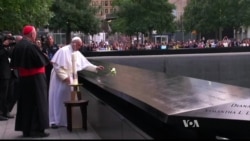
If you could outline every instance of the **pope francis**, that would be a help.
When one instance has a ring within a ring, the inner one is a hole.
[[[64,105],[64,101],[66,101],[70,100],[70,96],[71,88],[69,84],[76,83],[72,81],[76,78],[72,77],[74,73],[73,71],[87,70],[88,71],[96,72],[99,70],[101,70],[105,68],[102,66],[97,66],[89,62],[83,55],[80,51],[78,51],[83,45],[82,39],[78,37],[74,37],[69,45],[67,45],[59,49],[53,57],[51,61],[52,65],[53,63],[53,68],[51,72],[51,76],[49,90],[49,120],[51,128],[57,128],[61,126],[66,127],[67,125],[66,109]]]

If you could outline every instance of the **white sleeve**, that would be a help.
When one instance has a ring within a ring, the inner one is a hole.
[[[91,65],[87,66],[84,70],[91,71],[92,72],[96,72],[97,74],[97,68],[96,70],[97,66],[95,65]]]
[[[69,77],[66,70],[64,68],[57,66],[59,65],[53,64],[55,72],[60,79],[63,80],[67,78],[68,77]]]

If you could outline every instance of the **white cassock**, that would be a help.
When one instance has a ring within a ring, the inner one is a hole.
[[[66,107],[65,109],[64,103],[65,101],[69,101],[70,99],[71,88],[69,84],[66,84],[63,80],[70,76],[72,76],[72,54],[73,50],[70,44],[59,49],[53,57],[51,61],[53,64],[53,68],[51,72],[50,84],[49,89],[49,117],[50,125],[55,124],[59,126],[67,126]],[[77,57],[76,64],[76,70],[78,71],[82,70],[86,70],[94,72],[97,72],[96,67],[97,69],[97,66],[92,64],[85,58],[81,52],[77,51],[75,51]]]

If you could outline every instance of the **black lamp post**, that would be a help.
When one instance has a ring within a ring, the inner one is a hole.
[[[71,40],[71,30],[70,21],[68,18],[66,24],[67,25],[66,38],[66,44],[69,44]]]

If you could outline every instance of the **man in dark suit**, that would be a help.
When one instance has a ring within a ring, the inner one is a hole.
[[[46,42],[44,46],[43,45],[43,49],[42,52],[46,54],[49,60],[51,60],[54,55],[59,49],[59,48],[58,44],[56,44],[52,35],[47,35]],[[53,67],[51,63],[49,63],[46,67],[46,73],[47,83],[49,87],[50,77],[51,71]]]
[[[11,69],[11,76],[9,86],[9,88],[7,100],[9,102],[7,102],[9,114],[12,111],[18,99],[19,93],[19,78],[18,71],[15,69]],[[14,44],[16,43],[12,44],[12,46],[10,46],[8,52],[9,50],[9,54],[12,54],[13,49],[14,49],[16,44]],[[15,42],[18,43],[22,38],[22,36],[21,35],[17,35],[15,38]],[[12,115],[8,114],[8,117],[15,117]]]
[[[10,62],[9,57],[10,59],[10,52],[8,48],[12,42],[13,40],[6,35],[5,34],[1,34],[0,37],[0,110],[2,113],[0,116],[0,121],[5,120],[6,120],[9,118],[14,118],[9,113],[7,97],[8,97],[9,85],[11,77],[11,73]]]

